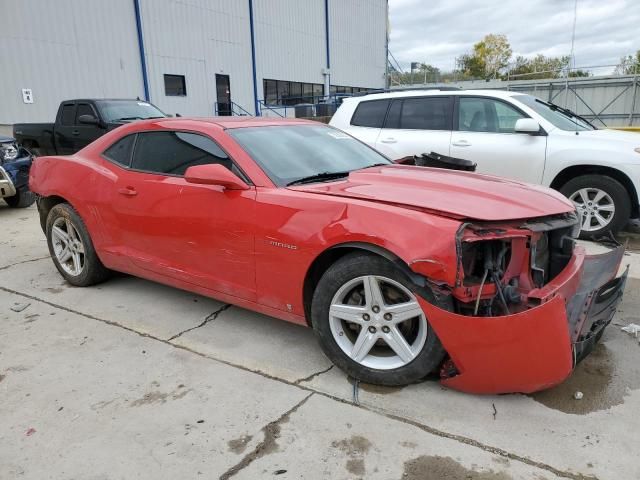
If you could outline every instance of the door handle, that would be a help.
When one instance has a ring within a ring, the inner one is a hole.
[[[453,146],[462,147],[466,147],[471,146],[471,142],[470,144],[467,140],[458,140],[458,141],[451,142]]]
[[[124,188],[119,188],[118,191],[119,194],[127,196],[136,196],[138,192],[132,187],[128,187]]]
[[[74,130],[70,133],[75,136],[79,135],[80,132],[78,130]]]
[[[395,138],[391,137],[388,137],[381,140],[382,143],[392,144],[393,143],[397,143],[397,141]]]

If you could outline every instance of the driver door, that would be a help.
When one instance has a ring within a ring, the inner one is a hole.
[[[256,192],[254,186],[247,190],[226,190],[219,186],[190,184],[182,177],[187,168],[193,165],[218,163],[243,176],[226,153],[211,138],[197,133],[172,131],[138,133],[129,169],[115,167],[118,171],[118,177],[114,184],[112,207],[112,217],[121,249],[129,258],[134,269],[172,278],[245,299],[255,300],[254,234],[253,230]]]

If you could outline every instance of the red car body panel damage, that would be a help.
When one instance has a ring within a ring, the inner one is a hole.
[[[225,130],[235,128],[275,125],[304,125],[312,121],[229,118],[205,120],[173,119],[143,121],[119,127],[70,157],[38,157],[31,168],[30,187],[42,198],[64,199],[74,207],[85,223],[100,258],[106,267],[192,291],[299,324],[308,324],[305,286],[325,257],[339,248],[371,250],[395,262],[416,283],[415,292],[428,286],[440,301],[433,304],[420,300],[427,317],[450,357],[442,367],[444,385],[473,393],[530,392],[555,385],[569,375],[579,355],[586,354],[614,312],[625,279],[600,295],[598,290],[615,275],[622,253],[615,249],[598,268],[602,274],[586,282],[584,253],[568,236],[576,221],[571,202],[547,189],[467,173],[398,165],[361,169],[338,181],[278,189],[265,173]],[[180,177],[131,171],[107,160],[101,153],[118,139],[132,133],[161,130],[193,131],[213,138],[252,183],[244,190],[233,190],[214,185],[193,184]],[[592,303],[606,306],[592,313]],[[136,195],[121,194],[135,189]]]

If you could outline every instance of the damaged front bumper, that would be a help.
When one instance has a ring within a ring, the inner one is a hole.
[[[544,287],[531,292],[530,297],[538,297],[540,304],[521,312],[503,316],[481,317],[456,314],[433,305],[420,298],[420,303],[431,325],[450,357],[442,369],[442,383],[452,388],[471,393],[530,393],[557,385],[568,377],[577,363],[591,351],[610,322],[622,297],[628,269],[620,277],[615,278],[624,253],[624,247],[619,247],[600,255],[586,255],[583,247],[577,247],[571,260],[562,272]]]

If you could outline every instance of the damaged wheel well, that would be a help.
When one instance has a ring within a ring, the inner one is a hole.
[[[551,183],[550,187],[556,190],[560,190],[567,182],[574,178],[584,175],[593,174],[606,175],[618,181],[625,189],[631,201],[631,216],[636,218],[639,214],[639,201],[637,192],[631,180],[622,172],[614,168],[594,165],[574,165],[563,170],[557,175]]]
[[[426,283],[424,277],[414,273],[404,261],[392,252],[376,245],[359,242],[351,242],[337,245],[336,245],[322,252],[312,263],[308,270],[304,281],[303,290],[303,302],[306,320],[308,325],[311,325],[311,305],[315,289],[322,275],[338,260],[348,254],[356,252],[365,253],[385,258],[393,263],[405,273],[417,286],[424,286]]]
[[[50,196],[46,197],[39,197],[37,201],[39,216],[40,214],[40,222],[42,230],[46,233],[46,223],[48,215],[51,209],[56,205],[62,203],[68,202],[63,198],[59,196]]]

